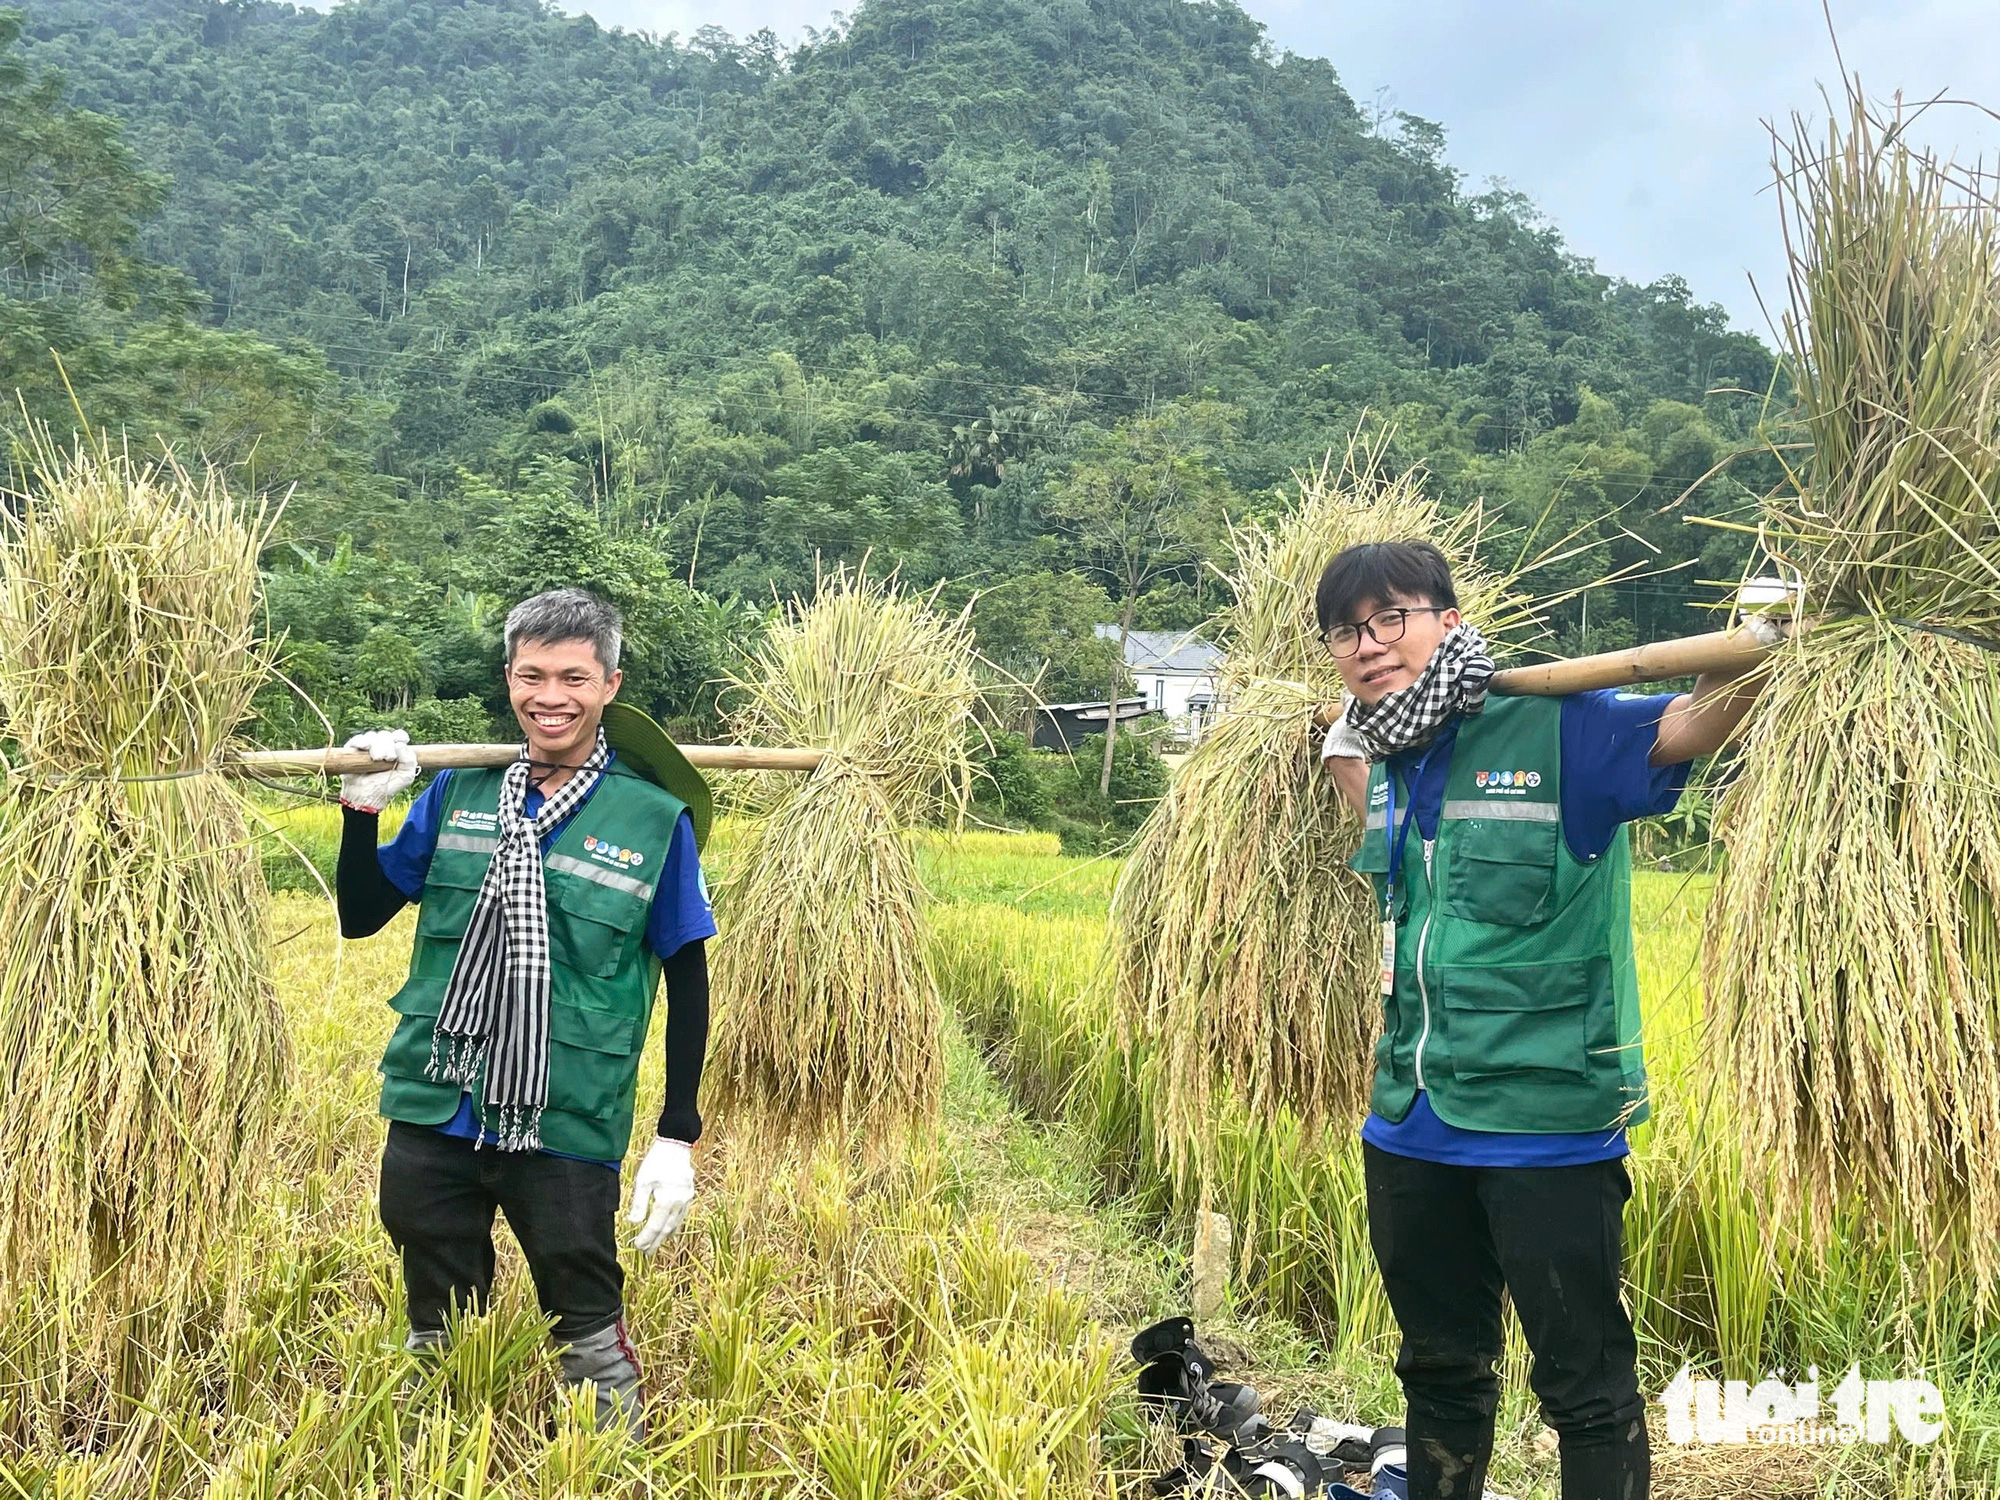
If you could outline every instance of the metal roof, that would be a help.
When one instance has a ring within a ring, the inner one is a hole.
[[[1038,705],[1036,711],[1046,713],[1067,713],[1084,720],[1106,719],[1109,706],[1108,699],[1067,703]],[[1119,719],[1142,716],[1152,711],[1143,697],[1119,699]]]
[[[1219,668],[1222,651],[1191,632],[1133,630],[1126,639],[1125,664],[1129,670],[1152,672],[1179,672],[1197,675],[1211,675]],[[1117,624],[1100,624],[1095,627],[1097,637],[1116,640],[1119,632]]]

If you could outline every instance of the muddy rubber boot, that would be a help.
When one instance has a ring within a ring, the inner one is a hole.
[[[405,1397],[417,1391],[437,1376],[438,1368],[451,1347],[448,1332],[444,1329],[428,1329],[412,1326],[401,1349],[412,1357],[412,1366],[403,1375],[397,1387]]]
[[[635,1440],[645,1437],[646,1427],[641,1372],[622,1320],[560,1348],[563,1385],[573,1387],[588,1381],[595,1386],[595,1418],[598,1432],[617,1424],[626,1424]]]

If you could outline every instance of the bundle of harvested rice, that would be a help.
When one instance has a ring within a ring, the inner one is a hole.
[[[717,984],[721,1005],[711,1052],[712,1086],[734,1129],[803,1140],[833,1129],[871,1146],[886,1145],[906,1127],[935,1119],[942,1091],[941,1003],[931,964],[913,830],[963,805],[969,789],[968,720],[977,695],[969,617],[938,614],[929,598],[844,569],[820,579],[814,601],[795,600],[754,653],[732,721],[739,738],[754,743],[816,747],[827,753],[819,769],[807,776],[764,776],[750,795],[754,822],[732,853],[733,873],[717,897],[728,938],[718,949]]]
[[[1793,494],[1766,507],[1764,545],[1803,577],[1806,611],[1824,620],[1779,653],[1716,827],[1729,855],[1707,922],[1704,968],[1714,1044],[1705,1050],[1731,1098],[1747,1161],[1767,1164],[1780,1213],[1808,1204],[1821,1228],[1847,1193],[1906,1223],[1933,1249],[1964,1235],[1983,1286],[2000,1264],[2000,924],[2000,360],[2000,222],[1989,181],[1975,183],[1909,146],[1899,118],[1879,118],[1856,98],[1820,139],[1800,123],[1778,162],[1792,272],[1783,340],[1810,454]]]
[[[1247,528],[1235,534],[1234,602],[1219,622],[1226,658],[1219,690],[1227,709],[1185,759],[1142,829],[1113,895],[1113,954],[1124,1027],[1144,1047],[1155,1075],[1156,1129],[1180,1171],[1198,1165],[1217,1085],[1236,1091],[1257,1113],[1289,1108],[1310,1128],[1358,1116],[1368,1097],[1377,1027],[1378,923],[1369,884],[1347,869],[1362,827],[1319,764],[1318,710],[1343,698],[1341,678],[1314,620],[1314,592],[1325,563],[1347,546],[1382,540],[1429,539],[1452,559],[1463,611],[1497,644],[1534,619],[1504,579],[1477,559],[1483,515],[1477,506],[1449,516],[1424,492],[1421,472],[1388,473],[1385,434],[1352,442],[1337,473],[1330,462],[1303,480],[1300,504],[1272,533]]]
[[[0,1263],[15,1290],[44,1300],[45,1315],[129,1369],[132,1354],[107,1338],[165,1350],[216,1245],[226,1240],[257,1185],[289,1060],[285,1026],[272,988],[262,868],[235,793],[213,767],[270,668],[256,635],[262,518],[243,516],[212,471],[197,480],[171,461],[145,465],[93,438],[64,453],[43,438],[29,453],[30,493],[11,496],[0,549],[0,697],[15,755],[0,792],[0,1139]]]

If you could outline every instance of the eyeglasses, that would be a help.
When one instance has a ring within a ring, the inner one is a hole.
[[[1337,658],[1347,658],[1358,651],[1363,630],[1380,645],[1393,644],[1405,635],[1408,615],[1416,613],[1443,613],[1444,607],[1427,606],[1423,607],[1399,607],[1380,610],[1359,624],[1343,623],[1330,628],[1326,637],[1331,652]]]

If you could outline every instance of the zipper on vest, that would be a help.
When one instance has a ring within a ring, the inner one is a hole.
[[[1434,881],[1432,877],[1434,840],[1425,839],[1423,843],[1423,856],[1428,890],[1425,917],[1420,933],[1416,957],[1416,973],[1422,1010],[1422,1026],[1415,1051],[1415,1072],[1417,1089],[1422,1090],[1426,1087],[1422,1067],[1422,1052],[1432,1025],[1424,970],[1427,939],[1436,902]]]

